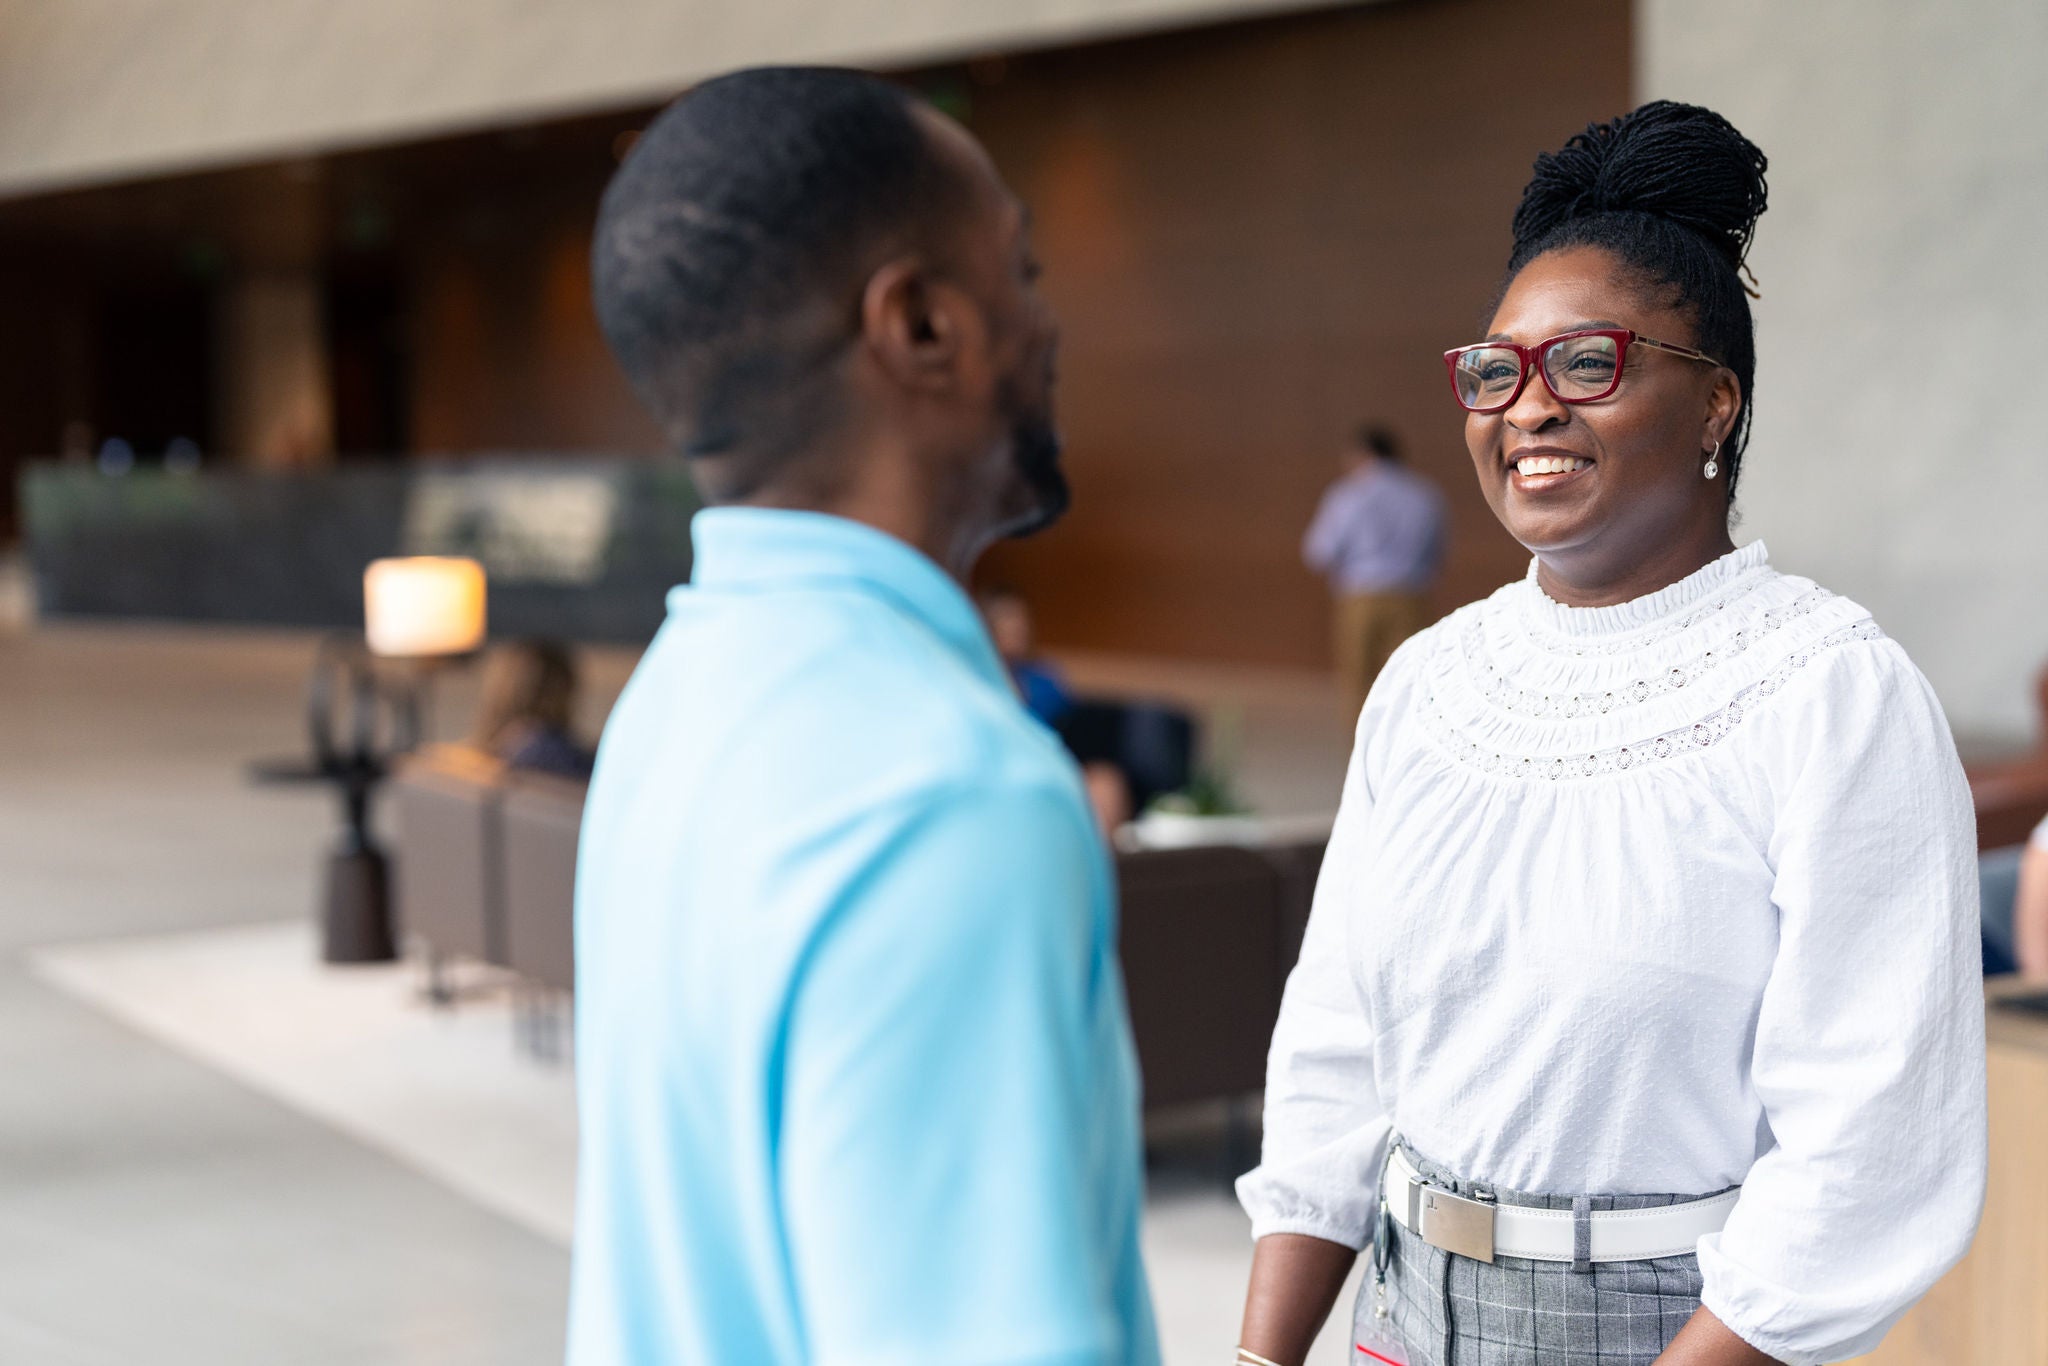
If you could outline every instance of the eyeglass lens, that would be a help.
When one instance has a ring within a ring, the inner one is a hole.
[[[1540,352],[1540,360],[1553,393],[1567,401],[1596,399],[1612,391],[1618,382],[1618,348],[1614,337],[1585,336],[1556,340]],[[1487,409],[1503,406],[1517,390],[1523,374],[1518,352],[1504,347],[1479,347],[1459,355],[1455,366],[1456,390],[1461,403],[1468,408]]]

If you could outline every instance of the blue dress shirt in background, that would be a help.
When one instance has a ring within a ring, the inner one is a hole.
[[[1074,701],[1061,673],[1048,662],[1032,660],[1011,664],[1008,670],[1014,687],[1028,713],[1045,725],[1055,726],[1073,709]]]
[[[1433,483],[1390,460],[1375,457],[1334,483],[1326,492],[1302,546],[1306,565],[1327,577],[1333,592],[1342,595],[1376,593],[1420,593],[1428,590],[1440,569],[1445,549],[1445,506],[1442,492]]]
[[[606,726],[584,820],[576,889],[577,1052],[581,1153],[568,1357],[573,1366],[755,1366],[1014,1363],[1152,1365],[1159,1359],[1138,1244],[1142,1183],[1136,1075],[1118,965],[1111,868],[1065,751],[1021,710],[970,600],[937,566],[902,542],[856,523],[811,513],[714,508],[695,518],[696,567]]]

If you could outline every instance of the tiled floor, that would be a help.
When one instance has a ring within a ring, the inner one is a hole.
[[[303,637],[127,629],[0,635],[0,1078],[0,1362],[84,1366],[205,1363],[275,1366],[512,1366],[559,1361],[565,1253],[401,1165],[60,994],[25,971],[22,951],[41,943],[269,919],[311,904],[314,866],[336,819],[320,794],[249,787],[239,764],[297,744],[296,697],[309,646]]]
[[[335,831],[330,799],[319,792],[250,786],[245,762],[300,749],[299,693],[312,642],[305,634],[145,627],[12,629],[0,619],[0,1078],[0,1363],[361,1366],[371,1363],[514,1366],[558,1361],[568,1259],[558,1243],[482,1207],[441,1182],[104,1015],[31,975],[23,957],[38,945],[273,920],[312,906],[316,861]],[[1343,736],[1316,678],[1226,669],[1156,670],[1116,660],[1072,660],[1075,680],[1177,696],[1204,711],[1235,710],[1242,719],[1241,785],[1264,809],[1281,814],[1327,807],[1341,775]],[[1184,1183],[1157,1193],[1148,1240],[1162,1271],[1156,1293],[1176,1363],[1223,1359],[1240,1289],[1243,1224],[1217,1190]],[[592,715],[600,714],[632,663],[627,653],[589,659]],[[441,691],[444,734],[466,714],[468,678],[452,678]]]

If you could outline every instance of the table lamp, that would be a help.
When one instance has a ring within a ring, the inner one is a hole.
[[[420,716],[427,672],[435,663],[476,652],[485,641],[486,583],[483,567],[472,559],[430,556],[378,559],[364,570],[364,633],[339,632],[322,642],[312,671],[307,710],[313,762],[258,764],[256,777],[272,782],[329,781],[339,788],[344,807],[344,832],[327,863],[322,909],[322,957],[330,963],[387,962],[398,954],[390,907],[388,860],[370,828],[371,797],[396,756],[416,747],[424,734]]]
[[[486,621],[486,581],[482,566],[475,560],[457,557],[422,556],[373,560],[364,573],[365,633],[369,651],[378,656],[417,659],[473,653],[484,642]]]

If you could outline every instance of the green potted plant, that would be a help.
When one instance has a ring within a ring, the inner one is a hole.
[[[1259,825],[1247,803],[1241,798],[1235,778],[1238,761],[1242,711],[1235,707],[1219,708],[1208,725],[1202,755],[1194,765],[1187,786],[1155,798],[1132,826],[1133,842],[1140,847],[1185,847],[1209,844],[1248,843],[1256,839]]]

